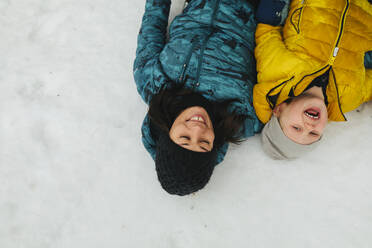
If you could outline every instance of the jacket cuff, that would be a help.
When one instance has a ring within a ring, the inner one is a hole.
[[[257,10],[256,17],[257,21],[260,23],[268,24],[274,26],[283,25],[288,14],[288,12],[290,0],[261,0]]]
[[[370,69],[372,69],[372,51],[368,51],[370,52],[365,53],[364,62],[365,68]]]

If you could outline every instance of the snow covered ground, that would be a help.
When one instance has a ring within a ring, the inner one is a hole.
[[[124,248],[203,248],[208,247],[299,248],[371,248],[372,242],[372,103],[361,106],[359,110],[347,114],[349,121],[345,123],[333,123],[328,126],[323,145],[312,154],[293,162],[280,162],[269,159],[262,152],[258,136],[251,138],[241,145],[230,147],[224,162],[217,167],[210,182],[204,190],[186,197],[170,196],[162,190],[157,180],[153,162],[140,142],[140,127],[147,108],[137,94],[132,74],[137,35],[145,1],[99,0],[0,0],[0,248]]]

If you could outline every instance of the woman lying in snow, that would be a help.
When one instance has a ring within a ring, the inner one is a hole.
[[[183,12],[174,19],[169,31],[169,41],[166,41],[166,31],[171,0],[147,0],[141,28],[138,38],[138,45],[134,67],[134,76],[139,94],[150,107],[142,126],[142,139],[145,147],[155,161],[158,178],[163,188],[170,194],[187,195],[204,187],[211,177],[214,167],[223,160],[229,142],[235,143],[260,131],[263,126],[255,115],[252,99],[253,86],[256,82],[256,76],[254,54],[254,33],[256,28],[253,1],[241,0],[191,0]]]

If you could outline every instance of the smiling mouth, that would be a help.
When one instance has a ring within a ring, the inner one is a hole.
[[[200,115],[195,115],[193,116],[189,119],[186,121],[200,122],[198,123],[206,124],[206,122],[204,118]]]
[[[310,109],[308,109],[304,111],[304,114],[310,118],[316,120],[318,120],[320,117],[320,111],[316,109],[312,108]]]

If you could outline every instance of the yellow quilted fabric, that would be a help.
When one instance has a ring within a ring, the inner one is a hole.
[[[257,61],[258,81],[254,88],[254,105],[258,118],[264,123],[268,122],[271,116],[272,108],[289,98],[301,94],[312,81],[316,77],[322,74],[330,68],[329,81],[327,89],[329,121],[342,121],[346,120],[343,113],[353,110],[365,101],[372,100],[372,69],[366,70],[364,66],[364,54],[372,49],[372,5],[366,0],[292,0],[289,13],[284,27],[277,27],[259,23],[256,32],[256,43],[255,56]]]

